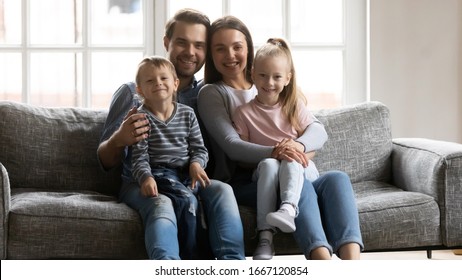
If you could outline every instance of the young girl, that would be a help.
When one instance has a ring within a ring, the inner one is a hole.
[[[140,184],[142,194],[147,197],[156,197],[161,193],[167,196],[172,200],[178,225],[178,238],[180,245],[180,258],[185,259],[193,259],[197,257],[198,250],[196,242],[198,202],[195,196],[199,190],[195,184],[205,187],[210,185],[210,181],[204,169],[208,160],[208,153],[203,141],[197,119],[192,108],[174,101],[179,82],[173,64],[165,58],[154,56],[143,59],[139,66],[136,78],[136,90],[142,99],[142,104],[137,112],[145,113],[149,122],[150,130],[149,136],[132,146],[132,155],[133,177]]]
[[[258,92],[256,97],[249,102],[237,108],[233,117],[233,122],[238,133],[243,140],[262,145],[275,146],[285,139],[295,139],[302,135],[305,129],[316,120],[307,108],[305,96],[297,90],[294,68],[290,50],[286,42],[282,39],[270,39],[256,53],[251,75]],[[294,220],[298,213],[298,204],[303,184],[304,175],[309,181],[314,181],[319,175],[314,164],[311,160],[306,168],[296,161],[279,160],[272,158],[268,158],[261,161],[255,171],[253,177],[257,182],[257,228],[261,239],[266,237],[271,243],[273,234],[277,228],[284,232],[294,232],[296,228]],[[276,208],[278,187],[279,186],[281,203],[278,211],[274,212]]]

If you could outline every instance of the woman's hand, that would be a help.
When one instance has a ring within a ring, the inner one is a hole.
[[[291,139],[284,139],[275,146],[272,153],[272,157],[280,160],[295,161],[301,164],[305,168],[307,168],[310,157],[305,154],[303,150],[304,150],[304,146],[301,144]]]
[[[198,181],[203,188],[204,188],[210,185],[210,180],[208,176],[205,171],[198,162],[192,162],[190,165],[189,169],[189,173],[191,178],[191,187],[193,190],[196,186],[196,185]]]

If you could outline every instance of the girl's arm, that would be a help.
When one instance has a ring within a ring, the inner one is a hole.
[[[296,141],[300,143],[305,147],[304,152],[315,151],[321,149],[326,141],[327,141],[328,137],[327,133],[323,125],[317,120],[311,124],[306,128],[304,132]]]

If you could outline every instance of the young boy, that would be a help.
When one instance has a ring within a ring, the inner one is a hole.
[[[199,185],[205,188],[211,183],[204,169],[208,160],[208,153],[203,141],[197,118],[192,108],[174,101],[179,82],[174,66],[169,60],[158,56],[152,56],[142,60],[139,65],[136,77],[136,90],[142,101],[142,105],[138,108],[138,112],[146,114],[150,129],[149,136],[132,146],[132,158],[133,176],[140,186],[142,194],[147,197],[156,197],[161,193],[167,196],[172,200],[178,225],[178,240],[180,244],[180,255],[182,259],[194,259],[197,253],[196,242],[196,225],[198,202],[195,195],[200,191],[195,187]]]

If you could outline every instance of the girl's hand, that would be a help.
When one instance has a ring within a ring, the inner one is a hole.
[[[204,169],[202,168],[198,162],[194,162],[192,163],[191,163],[189,168],[189,172],[191,179],[191,187],[193,190],[196,186],[196,185],[198,181],[203,188],[204,188],[210,185],[210,180]]]
[[[280,160],[295,161],[301,164],[305,169],[308,165],[309,159],[303,151],[304,148],[300,143],[298,143],[291,139],[284,139],[273,148],[272,157]]]
[[[296,150],[300,152],[304,152],[305,148],[304,145],[292,139],[286,139],[288,138],[284,139],[280,142],[276,144],[276,147],[285,148],[291,148]]]
[[[157,197],[158,195],[157,183],[153,177],[148,177],[148,178],[144,180],[141,186],[141,194],[147,197]]]

